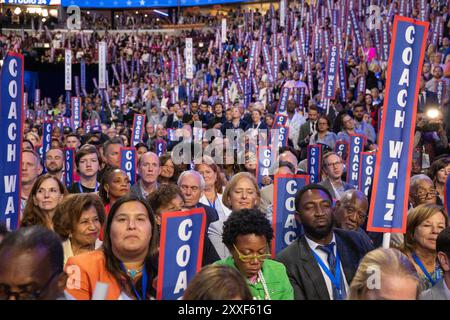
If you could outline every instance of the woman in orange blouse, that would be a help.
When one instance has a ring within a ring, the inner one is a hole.
[[[152,283],[157,274],[157,261],[156,257],[158,240],[153,212],[147,203],[133,196],[126,196],[117,200],[112,206],[107,219],[103,245],[102,249],[90,252],[69,258],[65,268],[69,278],[66,289],[68,293],[78,300],[88,300],[92,298],[97,282],[107,283],[108,287],[106,300],[127,299],[147,300],[156,295]]]

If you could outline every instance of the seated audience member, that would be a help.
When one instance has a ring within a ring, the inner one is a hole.
[[[22,218],[25,207],[30,197],[30,193],[37,178],[42,174],[43,168],[40,156],[33,150],[26,149],[22,151],[22,160],[21,183],[21,218]]]
[[[148,196],[147,200],[152,208],[152,209],[155,214],[155,221],[158,231],[158,236],[160,233],[162,214],[168,212],[174,212],[181,211],[185,208],[183,194],[181,190],[177,185],[169,184],[162,185]],[[202,264],[205,266],[214,262],[220,259],[215,249],[207,236],[207,230],[205,229]]]
[[[432,204],[436,204],[437,197],[437,193],[432,180],[426,175],[422,174],[418,174],[411,177],[410,181],[409,196],[409,201],[413,208],[419,206],[419,205],[428,203]]]
[[[51,148],[51,149],[47,151],[45,159],[45,167],[47,171],[47,173],[53,176],[62,181],[63,181],[64,161],[65,159],[63,150],[59,148]]]
[[[189,283],[187,288],[183,296],[183,300],[252,300],[253,298],[245,279],[237,269],[223,265],[208,265],[201,269]]]
[[[389,249],[379,248],[368,253],[361,261],[349,288],[348,300],[416,300],[420,292],[420,282],[416,270],[406,255],[395,249],[391,248]]]
[[[202,159],[204,162],[195,166],[195,170],[199,172],[203,176],[205,183],[205,187],[200,198],[199,202],[203,204],[211,207],[215,209],[219,215],[219,219],[226,219],[232,211],[223,204],[223,191],[225,186],[225,182],[220,174],[219,168],[211,157],[205,156]]]
[[[45,174],[37,179],[30,193],[30,199],[27,203],[21,223],[22,227],[37,225],[40,225],[49,229],[53,230],[53,222],[52,220],[58,205],[63,200],[64,196],[68,194],[66,189],[60,180],[48,174]]]
[[[408,210],[408,216],[412,209],[419,206],[423,204],[437,204],[437,193],[434,187],[433,182],[427,175],[422,174],[418,174],[411,177],[410,181],[409,196],[410,209]],[[392,233],[390,242],[392,247],[401,247],[404,242],[404,238],[403,234],[399,233]]]
[[[278,254],[277,259],[285,265],[294,291],[295,299],[302,300],[340,300],[345,299],[348,291],[348,284],[352,281],[361,258],[368,252],[374,248],[367,238],[356,232],[333,228],[333,201],[331,195],[326,188],[317,184],[310,184],[298,191],[295,198],[296,220],[302,224],[305,234],[296,240]]]
[[[101,163],[100,160],[100,156],[95,146],[87,144],[82,146],[76,153],[75,158],[75,163],[80,180],[78,182],[74,182],[70,188],[69,186],[69,193],[96,193],[98,190],[100,185],[97,178]]]
[[[320,184],[326,188],[332,196],[333,199],[339,200],[346,190],[353,189],[351,185],[343,181],[342,179],[344,171],[344,166],[343,161],[340,156],[333,152],[328,152],[323,155],[322,160],[322,169],[326,177]]]
[[[53,217],[54,231],[59,235],[63,242],[64,258],[65,264],[70,257],[86,252],[93,251],[101,246],[101,241],[98,240],[105,218],[105,212],[104,207],[99,197],[93,194],[76,194],[68,196],[59,204]]]
[[[226,206],[233,211],[238,211],[244,209],[257,209],[260,205],[260,191],[254,176],[245,172],[242,172],[235,174],[226,186],[222,198],[225,206]],[[224,223],[227,220],[219,220],[210,224],[208,231],[208,235],[221,259],[227,258],[230,254],[228,249],[224,244],[222,240],[222,235]]]
[[[146,202],[131,196],[124,196],[117,200],[112,207],[106,221],[105,235],[102,249],[89,252],[69,258],[65,268],[69,277],[66,289],[72,296],[79,300],[91,300],[97,282],[107,283],[108,287],[106,300],[128,299],[147,300],[155,297],[155,291],[152,285],[157,273],[156,268],[156,258],[158,243],[157,231],[153,212]]]
[[[318,119],[316,125],[316,133],[313,134],[310,139],[309,144],[312,145],[320,143],[328,146],[333,151],[337,140],[337,137],[335,133],[331,131],[331,123],[328,117],[324,115],[320,115]]]
[[[255,300],[293,300],[293,289],[287,276],[285,267],[280,263],[270,259],[269,249],[270,243],[273,237],[273,231],[270,222],[266,219],[264,214],[258,209],[245,209],[237,211],[233,211],[224,224],[223,235],[223,241],[232,255],[218,262],[215,264],[231,266],[238,269],[245,278],[252,294]]]
[[[63,300],[67,298],[64,293],[67,277],[63,270],[64,262],[64,255],[60,240],[54,232],[40,226],[31,226],[22,228],[7,235],[0,246],[0,300]]]
[[[358,232],[364,236],[369,237],[366,233],[362,228],[367,217],[367,213],[369,206],[367,198],[364,193],[358,190],[352,189],[344,192],[340,200],[336,200],[334,218],[336,227],[341,229],[354,231]]]
[[[178,175],[176,172],[176,167],[173,162],[170,154],[166,154],[159,157],[161,172],[158,178],[158,182],[161,184],[176,184]]]
[[[140,198],[144,200],[152,191],[156,190],[159,186],[157,180],[161,170],[158,156],[152,152],[147,152],[140,157],[138,161],[138,174],[140,178],[131,188],[131,194]]]
[[[107,215],[110,208],[120,197],[130,194],[130,181],[128,176],[123,170],[118,168],[111,167],[105,171],[102,183],[100,184],[99,191],[99,196],[104,204]]]
[[[450,300],[450,234],[450,228],[448,227],[440,232],[437,238],[436,247],[437,257],[443,273],[442,279],[438,282],[431,288],[423,292],[420,297],[421,300]]]
[[[429,170],[428,175],[432,180],[437,193],[438,198],[437,204],[444,205],[445,191],[445,185],[447,177],[450,173],[450,157],[445,157],[434,161]]]
[[[442,270],[440,269],[436,251],[436,241],[438,234],[448,226],[448,220],[447,215],[442,207],[432,204],[424,204],[413,209],[407,217],[407,222],[405,238],[402,250],[410,259],[417,271],[424,291],[435,285],[442,277]]]
[[[183,194],[184,198],[184,208],[188,209],[199,208],[204,208],[207,217],[206,228],[208,228],[211,223],[216,221],[219,219],[217,211],[213,208],[209,206],[199,202],[203,191],[205,187],[205,182],[203,176],[198,172],[194,170],[189,170],[181,173],[178,179],[177,184],[180,188]]]

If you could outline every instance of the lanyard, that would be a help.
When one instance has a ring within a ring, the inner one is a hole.
[[[84,190],[81,184],[81,182],[78,182],[79,189],[81,193],[84,193]],[[99,184],[97,181],[94,192],[97,192],[98,190]]]
[[[142,272],[142,276],[141,280],[142,284],[142,296],[140,296],[137,290],[133,281],[133,279],[130,280],[132,280],[131,282],[132,288],[138,300],[145,300],[146,298],[147,288],[148,276],[146,270],[146,265],[144,264]],[[127,273],[127,271],[122,262],[121,265],[121,266],[123,270]]]
[[[436,283],[436,282],[440,280],[440,276],[439,272],[435,272],[436,276],[436,280],[434,280],[428,271],[427,271],[419,257],[418,257],[414,252],[412,256],[415,262],[420,268],[428,280],[431,282],[431,283],[433,287]]]
[[[336,249],[336,253],[337,251],[336,257],[335,276],[332,274],[330,270],[321,259],[314,250],[311,250],[315,258],[328,277],[331,281],[332,283],[342,296],[341,280],[340,259],[339,254]]]
[[[264,278],[261,270],[258,271],[258,276],[262,284],[265,295],[265,300],[271,300],[265,279]]]
[[[216,203],[216,199],[218,198],[215,198],[215,199],[212,204],[206,196],[205,196],[210,206],[211,207],[215,209]]]

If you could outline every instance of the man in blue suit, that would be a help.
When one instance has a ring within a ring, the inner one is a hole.
[[[360,261],[366,253],[373,249],[372,245],[367,238],[356,232],[334,228],[334,210],[332,196],[326,188],[317,184],[312,184],[304,187],[297,194],[295,199],[296,215],[297,222],[302,224],[305,234],[279,253],[276,259],[285,265],[289,278],[294,289],[294,297],[298,300],[341,300],[346,298],[349,286],[356,272]]]

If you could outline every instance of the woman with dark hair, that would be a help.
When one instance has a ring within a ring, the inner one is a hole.
[[[331,131],[329,131],[331,127],[331,122],[327,116],[321,115],[318,119],[316,123],[316,128],[317,132],[311,136],[309,144],[312,145],[321,143],[327,145],[333,151],[336,143],[337,137],[335,133]]]
[[[292,286],[288,278],[285,266],[281,263],[270,259],[270,255],[269,250],[271,241],[273,237],[273,230],[269,221],[261,211],[257,209],[245,209],[232,212],[224,224],[222,241],[227,247],[231,254],[231,256],[217,262],[218,265],[226,265],[238,269],[245,278],[252,294],[255,300],[291,300],[294,298]]]
[[[39,225],[47,228],[53,230],[53,224],[52,220],[58,205],[68,193],[65,187],[60,180],[48,174],[46,174],[37,178],[31,190],[30,195],[25,208],[23,217],[21,221],[21,227],[26,227],[35,225]]]
[[[429,289],[442,278],[442,270],[439,265],[436,249],[436,241],[438,234],[448,226],[448,218],[443,207],[432,204],[423,204],[416,207],[408,214],[407,219],[406,232],[403,245],[402,250],[409,258],[414,265],[419,275],[423,290]]]
[[[195,170],[199,172],[203,177],[205,181],[205,187],[202,195],[199,202],[209,206],[215,209],[219,215],[219,219],[226,219],[232,211],[223,204],[222,195],[225,187],[225,183],[223,179],[219,169],[212,158],[208,156],[204,156],[202,159],[202,163],[195,165]]]
[[[152,284],[157,274],[157,258],[158,238],[154,215],[152,210],[147,203],[134,196],[124,196],[117,200],[112,207],[106,223],[104,240],[102,249],[93,251],[69,258],[65,270],[69,276],[66,291],[78,300],[91,300],[97,282],[108,283],[107,300],[127,299],[148,300],[155,297],[155,291]]]
[[[175,184],[163,184],[156,190],[149,194],[147,199],[155,215],[156,224],[159,230],[161,223],[161,214],[165,212],[170,212],[181,211],[184,205],[184,197],[182,193],[180,188]]]
[[[437,160],[433,162],[429,170],[428,175],[433,181],[435,187],[439,198],[442,204],[444,203],[445,191],[445,185],[447,177],[450,173],[450,157],[446,157]]]
[[[54,230],[61,238],[64,251],[64,262],[66,263],[69,257],[94,250],[100,247],[102,242],[98,240],[105,218],[105,212],[104,207],[100,199],[97,195],[91,193],[81,194],[68,195],[57,207],[53,220]]]
[[[178,176],[178,171],[171,158],[171,154],[165,154],[159,157],[161,169],[161,173],[158,178],[158,182],[162,185],[163,184],[176,184],[176,183]]]
[[[200,271],[190,282],[183,296],[183,300],[252,300],[253,298],[244,278],[237,269],[228,266],[220,265],[208,265],[200,270]]]
[[[108,214],[110,208],[114,203],[119,198],[130,193],[130,187],[131,189],[130,181],[126,173],[122,169],[112,167],[108,167],[103,176],[102,181],[99,188],[99,195],[105,206],[106,214]]]

